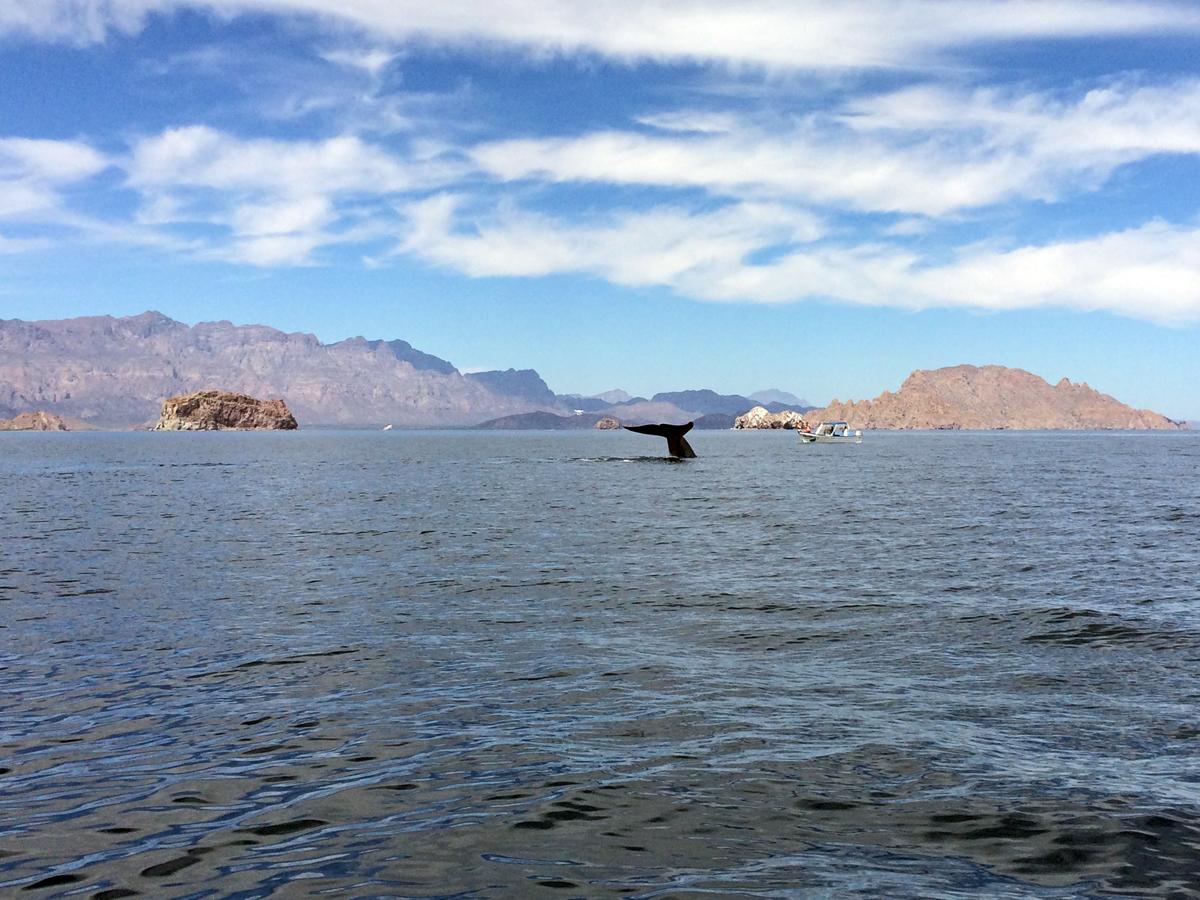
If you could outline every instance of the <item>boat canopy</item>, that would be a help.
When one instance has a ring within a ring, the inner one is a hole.
[[[813,433],[820,435],[842,436],[848,432],[848,423],[845,421],[823,421],[818,426]]]

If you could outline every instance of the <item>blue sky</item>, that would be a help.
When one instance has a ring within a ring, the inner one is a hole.
[[[960,363],[1019,365],[1054,381],[1065,376],[1174,417],[1200,417],[1200,4],[1103,0],[671,2],[280,0],[0,0],[0,318],[44,318],[158,309],[183,321],[260,322],[333,340],[354,335],[405,339],[466,369],[534,366],[558,392],[788,389],[817,402],[866,397],[897,387],[910,370]]]

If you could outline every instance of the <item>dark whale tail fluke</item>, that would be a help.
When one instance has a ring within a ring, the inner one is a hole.
[[[677,458],[695,458],[696,454],[684,437],[686,433],[692,429],[694,423],[689,421],[685,424],[679,425],[665,423],[634,426],[624,426],[626,430],[644,434],[656,435],[666,438],[670,455]]]

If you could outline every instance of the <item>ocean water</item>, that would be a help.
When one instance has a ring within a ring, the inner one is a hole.
[[[1200,434],[869,433],[861,446],[799,446],[791,433],[693,433],[698,460],[663,460],[664,441],[626,433],[0,434],[0,896],[299,897],[977,897],[1200,896]]]

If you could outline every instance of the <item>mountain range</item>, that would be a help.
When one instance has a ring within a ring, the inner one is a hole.
[[[1027,371],[996,366],[960,366],[913,372],[896,393],[887,391],[872,400],[837,402],[817,411],[794,395],[773,389],[746,396],[685,389],[638,398],[618,389],[594,397],[555,393],[532,368],[463,373],[450,362],[417,349],[404,340],[368,340],[359,336],[327,345],[308,333],[287,333],[262,325],[237,325],[224,321],[186,325],[154,311],[128,317],[103,316],[43,321],[0,320],[0,420],[39,411],[101,427],[130,427],[154,421],[167,397],[213,388],[269,399],[284,398],[301,425],[393,425],[414,427],[567,428],[591,427],[604,416],[627,424],[695,420],[697,428],[726,428],[757,404],[775,415],[788,409],[806,413],[809,420],[847,420],[856,428],[1170,429],[1187,426],[1152,411],[1134,409],[1087,386],[1063,379],[1054,385]]]
[[[212,387],[264,398],[284,398],[302,425],[462,426],[534,412],[573,417],[576,411],[612,414],[624,422],[698,419],[708,415],[733,416],[755,405],[751,398],[699,390],[660,393],[648,399],[613,390],[598,398],[556,394],[533,369],[463,373],[448,361],[416,349],[404,340],[368,340],[359,336],[327,345],[308,333],[287,333],[262,325],[237,325],[224,321],[186,325],[155,311],[128,317],[101,316],[42,321],[0,320],[0,420],[26,412],[44,411],[107,427],[126,427],[154,421],[165,398]]]

